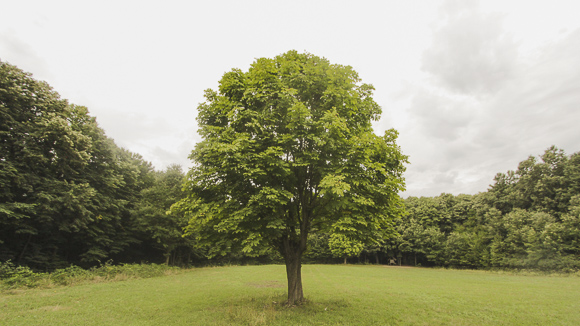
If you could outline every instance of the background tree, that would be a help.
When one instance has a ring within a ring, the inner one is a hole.
[[[304,253],[303,257],[304,261],[312,262],[325,263],[334,263],[338,261],[332,253],[329,244],[329,234],[325,233],[310,233],[309,235],[307,251]]]
[[[146,188],[141,191],[141,198],[135,213],[137,214],[142,227],[146,234],[146,238],[153,239],[154,248],[162,249],[166,264],[179,265],[188,264],[193,253],[194,242],[191,236],[184,237],[183,229],[187,224],[188,220],[182,213],[175,211],[170,211],[171,206],[177,201],[183,198],[184,194],[181,189],[184,179],[184,175],[180,165],[171,165],[164,171],[160,171],[154,172],[154,181],[152,185]]]
[[[371,121],[379,118],[381,109],[372,98],[372,86],[360,83],[358,75],[351,67],[332,64],[323,58],[291,51],[271,59],[265,58],[257,59],[246,73],[236,69],[225,74],[220,82],[218,91],[206,90],[206,103],[199,104],[198,123],[203,140],[197,144],[191,156],[196,165],[189,171],[186,186],[188,197],[176,206],[191,216],[187,232],[197,235],[202,243],[211,244],[210,255],[220,255],[236,249],[251,256],[265,246],[276,249],[285,260],[288,282],[288,304],[295,304],[303,300],[301,273],[302,255],[308,247],[309,233],[332,232],[353,243],[374,243],[394,232],[393,219],[401,215],[403,210],[398,194],[404,187],[402,175],[406,159],[396,144],[397,132],[388,130],[382,138],[372,132]]]
[[[45,266],[51,262],[58,263],[59,239],[59,228],[66,232],[83,226],[86,221],[87,212],[84,205],[94,192],[87,184],[77,179],[81,170],[89,164],[91,139],[74,128],[72,121],[75,115],[74,109],[45,83],[34,80],[30,75],[11,65],[0,61],[0,171],[1,192],[0,197],[0,238],[2,242],[0,253],[2,259],[11,259],[18,263],[28,263],[38,266]]]
[[[417,264],[417,254],[425,255],[424,244],[425,225],[419,221],[417,217],[409,215],[408,217],[404,217],[399,223],[397,229],[399,236],[393,239],[395,241],[392,245],[393,249],[395,249],[391,254],[390,259],[398,256],[400,253],[402,258],[403,253],[411,254],[415,267]]]
[[[336,232],[331,234],[329,241],[329,247],[332,253],[336,257],[343,257],[343,263],[346,264],[348,257],[357,256],[363,251],[364,247],[363,243],[349,238],[346,234]]]
[[[580,174],[579,153],[568,156],[553,145],[538,158],[531,156],[519,164],[517,170],[497,174],[494,183],[487,192],[474,195],[463,195],[453,196],[446,193],[436,197],[410,197],[404,200],[408,213],[396,226],[401,236],[390,241],[408,256],[413,254],[421,264],[474,268],[520,268],[546,270],[575,271],[580,269],[577,210]]]
[[[8,260],[37,269],[46,270],[68,266],[72,263],[88,267],[110,259],[120,262],[131,262],[143,260],[159,260],[148,249],[153,247],[154,238],[146,232],[146,222],[155,225],[159,224],[154,217],[136,213],[145,189],[156,186],[153,167],[140,156],[118,147],[99,127],[95,118],[90,116],[87,108],[70,104],[44,82],[35,80],[31,75],[5,62],[0,62],[0,261]],[[164,193],[165,209],[180,198],[173,191]]]

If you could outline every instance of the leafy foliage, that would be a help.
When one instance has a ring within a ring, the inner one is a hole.
[[[10,260],[4,263],[0,262],[0,289],[51,287],[57,285],[72,285],[92,281],[104,282],[127,279],[156,277],[179,272],[178,268],[165,265],[151,264],[130,264],[114,265],[109,262],[88,269],[84,269],[78,266],[72,265],[68,267],[55,270],[50,273],[35,272],[28,267],[14,265]]]
[[[146,238],[154,240],[153,246],[163,251],[166,264],[179,265],[187,265],[192,255],[201,255],[194,251],[195,243],[194,239],[190,236],[184,236],[183,228],[187,225],[188,220],[182,213],[175,211],[170,211],[171,206],[177,201],[183,198],[184,194],[181,190],[181,186],[184,180],[184,175],[179,165],[171,165],[165,171],[153,173],[154,181],[150,187],[146,188],[141,191],[141,197],[135,213],[139,218],[140,226],[146,234]]]
[[[580,190],[578,181],[580,177],[580,152],[569,156],[552,145],[539,159],[531,157],[520,163],[517,170],[498,174],[495,178],[495,184],[486,192],[471,196],[465,195],[454,196],[447,194],[432,198],[422,197],[410,197],[404,201],[410,214],[397,225],[401,236],[390,240],[390,246],[403,253],[407,263],[420,263],[430,265],[478,268],[499,268],[553,270],[573,272],[580,269],[580,247],[579,218]]]
[[[161,238],[169,246],[188,245],[177,231],[185,222],[178,223],[168,228],[155,230],[169,216],[164,214],[172,203],[180,198],[179,189],[183,175],[174,168],[166,173],[154,172],[153,167],[140,156],[118,147],[103,131],[85,107],[70,104],[43,82],[33,79],[31,75],[5,62],[0,62],[0,261],[12,260],[15,264],[42,270],[52,270],[74,264],[88,267],[108,259],[125,262],[163,259],[163,253],[156,249],[155,241]],[[147,202],[148,211],[139,211],[143,201]],[[154,187],[166,186],[153,197]]]
[[[258,255],[267,247],[276,249],[285,259],[289,270],[289,283],[300,282],[300,260],[307,248],[308,234],[319,232],[332,232],[333,243],[344,242],[339,248],[352,248],[351,244],[375,243],[395,232],[392,220],[404,213],[398,194],[403,188],[402,175],[406,158],[396,144],[397,132],[389,129],[381,138],[372,132],[371,122],[379,117],[381,110],[372,98],[372,86],[360,83],[357,73],[351,67],[330,64],[326,59],[291,51],[271,59],[262,58],[255,61],[247,72],[235,69],[225,74],[220,82],[218,91],[206,90],[206,103],[199,104],[198,124],[203,141],[198,143],[191,156],[196,165],[189,171],[186,187],[189,196],[174,207],[191,217],[187,231],[208,246],[209,256],[219,256],[235,250],[248,255]],[[301,282],[297,299],[301,300]]]
[[[374,255],[377,263],[396,257],[405,264],[486,268],[504,268],[577,271],[580,267],[580,152],[569,155],[552,145],[539,157],[530,156],[513,171],[497,174],[489,191],[475,195],[442,195],[431,198],[409,197],[403,202],[397,194],[404,186],[402,175],[407,159],[396,144],[397,132],[389,129],[382,137],[372,133],[371,121],[378,119],[382,109],[372,100],[372,86],[362,83],[352,67],[330,64],[326,59],[291,51],[272,59],[258,58],[247,72],[235,69],[223,76],[217,91],[206,90],[206,102],[199,105],[198,123],[203,140],[190,155],[196,164],[185,177],[179,166],[170,166],[164,171],[157,171],[139,155],[118,147],[101,129],[86,107],[70,104],[47,84],[0,60],[0,263],[0,277],[25,286],[35,286],[44,276],[36,271],[53,271],[54,283],[59,283],[62,275],[85,274],[79,266],[89,268],[111,259],[119,263],[147,261],[181,266],[214,258],[209,264],[279,261],[283,258],[293,272],[295,284],[300,284],[300,260],[338,262],[340,258],[357,257],[361,262]],[[118,265],[108,264],[107,270],[112,271]]]

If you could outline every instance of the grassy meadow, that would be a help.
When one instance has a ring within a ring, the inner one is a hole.
[[[25,290],[5,290],[0,293],[0,325],[580,325],[580,276],[546,276],[472,271],[361,265],[303,265],[303,286],[308,302],[301,307],[287,307],[283,305],[286,293],[285,267],[281,265],[235,266],[191,269],[187,272],[152,278]]]

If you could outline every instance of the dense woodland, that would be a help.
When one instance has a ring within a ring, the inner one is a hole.
[[[398,264],[466,268],[496,268],[576,271],[580,269],[580,153],[568,155],[555,147],[550,147],[538,158],[531,156],[519,164],[517,170],[497,174],[488,191],[474,195],[460,195],[442,194],[436,197],[410,197],[405,200],[407,215],[397,223],[398,236],[385,240],[384,246],[377,248],[365,248],[358,257],[350,258],[351,262],[387,263],[390,258],[396,258]],[[322,245],[325,241],[317,241],[316,251],[328,258],[332,257],[331,249]]]
[[[412,197],[405,199],[408,216],[398,224],[399,238],[387,240],[387,248],[401,254],[405,263],[476,268],[500,267],[505,268],[525,268],[547,270],[564,270],[571,271],[580,269],[580,152],[568,156],[561,150],[551,146],[539,159],[532,156],[521,162],[516,170],[497,174],[489,191],[475,195],[454,195],[444,194],[434,198]]]
[[[70,265],[90,266],[110,260],[117,262],[163,261],[178,263],[189,261],[192,253],[191,239],[181,237],[181,229],[186,223],[181,216],[166,213],[173,202],[180,198],[183,174],[179,166],[171,166],[160,173],[138,155],[118,147],[103,131],[85,107],[70,104],[43,82],[35,80],[30,75],[7,63],[0,63],[0,260],[47,270]]]
[[[210,261],[205,256],[207,248],[199,247],[192,236],[182,236],[189,219],[177,210],[170,210],[172,205],[183,198],[182,185],[185,177],[179,166],[171,166],[163,171],[157,171],[140,156],[117,146],[103,131],[85,107],[70,104],[44,82],[33,79],[31,75],[5,62],[0,62],[0,262],[8,261],[40,270],[51,270],[72,265],[88,267],[111,261],[115,263],[150,262],[183,265],[230,262],[237,263],[282,261],[277,253],[265,252],[260,257],[247,257],[240,253],[231,252]],[[338,262],[387,263],[391,257],[405,265],[444,266],[470,268],[524,268],[546,270],[573,271],[580,269],[580,153],[568,155],[554,146],[537,158],[532,156],[520,163],[516,170],[497,174],[489,190],[475,195],[459,195],[443,194],[437,197],[410,197],[404,200],[407,214],[395,223],[398,235],[383,240],[381,245],[355,248],[349,257],[344,257],[345,250],[332,245],[330,236],[313,234],[304,260],[312,262]]]

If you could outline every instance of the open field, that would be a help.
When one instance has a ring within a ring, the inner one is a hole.
[[[285,267],[280,265],[263,266],[238,266],[194,269],[185,273],[155,278],[42,289],[4,291],[0,296],[0,325],[280,325],[580,325],[580,277],[550,276],[533,276],[493,273],[489,272],[359,265],[304,265],[303,270],[304,291],[309,302],[303,306],[289,308],[282,305],[286,295]]]

